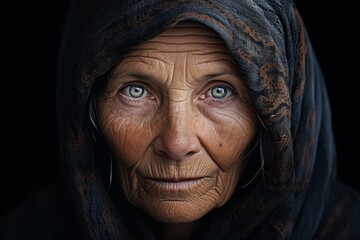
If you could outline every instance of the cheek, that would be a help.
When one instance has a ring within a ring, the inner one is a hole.
[[[222,112],[212,113],[211,122],[207,124],[204,133],[204,144],[212,158],[221,169],[223,171],[228,171],[235,168],[234,164],[238,164],[242,162],[243,157],[248,153],[250,145],[255,135],[257,127],[256,119],[253,113],[243,111],[228,111]]]
[[[254,114],[247,111],[220,111],[216,113],[213,112],[211,118],[211,122],[204,126],[207,126],[204,132],[203,142],[205,147],[213,160],[219,168],[216,179],[214,188],[216,193],[221,193],[216,195],[216,202],[217,206],[221,206],[225,204],[232,195],[241,177],[247,166],[246,156],[250,150],[250,146],[256,133],[257,127],[257,122]]]
[[[121,163],[129,167],[132,166],[142,159],[150,144],[151,140],[151,128],[147,124],[145,120],[141,121],[126,117],[120,117],[116,115],[108,114],[102,118],[100,123],[104,136],[112,151],[114,155],[121,156]]]

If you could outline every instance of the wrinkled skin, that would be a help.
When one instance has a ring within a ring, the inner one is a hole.
[[[236,65],[223,42],[216,33],[201,24],[184,22],[140,45],[133,47],[111,73],[103,95],[98,100],[98,114],[100,126],[107,142],[112,150],[123,191],[128,200],[135,206],[146,211],[155,220],[165,223],[189,223],[197,220],[213,209],[226,203],[232,195],[242,174],[246,170],[247,160],[246,156],[250,150],[250,146],[255,137],[258,125],[256,116],[251,107],[246,87],[236,69]]]

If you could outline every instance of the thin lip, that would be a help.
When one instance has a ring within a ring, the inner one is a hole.
[[[148,177],[144,177],[144,179],[152,181],[165,182],[186,182],[200,180],[204,179],[206,177],[194,177],[178,178],[164,178]]]
[[[199,186],[200,183],[203,182],[204,178],[146,178],[145,180],[149,185],[150,183],[151,188],[155,187],[156,188],[152,190],[155,191],[163,191],[170,192],[177,191],[175,192],[184,191],[190,191],[194,189]]]
[[[158,177],[144,177],[140,183],[146,192],[150,195],[156,197],[162,196],[168,199],[170,198],[175,199],[181,199],[186,196],[191,192],[198,192],[199,188],[202,189],[206,188],[208,185],[208,181],[206,181],[206,177],[180,177],[176,178]],[[181,193],[185,193],[186,195],[178,195]],[[167,195],[162,195],[166,193]]]

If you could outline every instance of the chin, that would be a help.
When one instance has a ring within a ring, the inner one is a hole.
[[[193,222],[201,218],[209,212],[215,207],[214,205],[208,206],[205,205],[204,202],[200,205],[185,201],[162,201],[157,203],[148,205],[147,207],[143,208],[153,219],[159,222],[172,224],[183,223],[188,223]]]

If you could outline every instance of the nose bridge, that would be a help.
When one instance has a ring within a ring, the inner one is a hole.
[[[163,128],[163,130],[159,137],[156,148],[157,151],[165,154],[172,159],[176,160],[180,160],[185,157],[200,151],[200,144],[197,138],[197,134],[195,128],[196,127],[195,118],[189,105],[188,101],[172,101],[168,103],[166,115],[165,116],[166,121],[163,121],[167,124]]]
[[[168,133],[175,133],[182,134],[180,133],[186,134],[186,130],[189,130],[189,122],[191,122],[190,116],[193,115],[192,110],[192,103],[191,92],[188,88],[185,79],[186,77],[183,70],[182,74],[177,68],[174,72],[174,80],[171,82],[168,94],[167,104],[165,116],[166,116],[168,127],[171,131]]]
[[[190,141],[190,139],[194,134],[192,127],[194,119],[190,119],[192,115],[190,105],[185,101],[171,101],[168,107],[168,111],[166,115],[167,123],[165,130],[164,135],[166,142],[171,143],[171,147],[184,148],[186,144]]]

